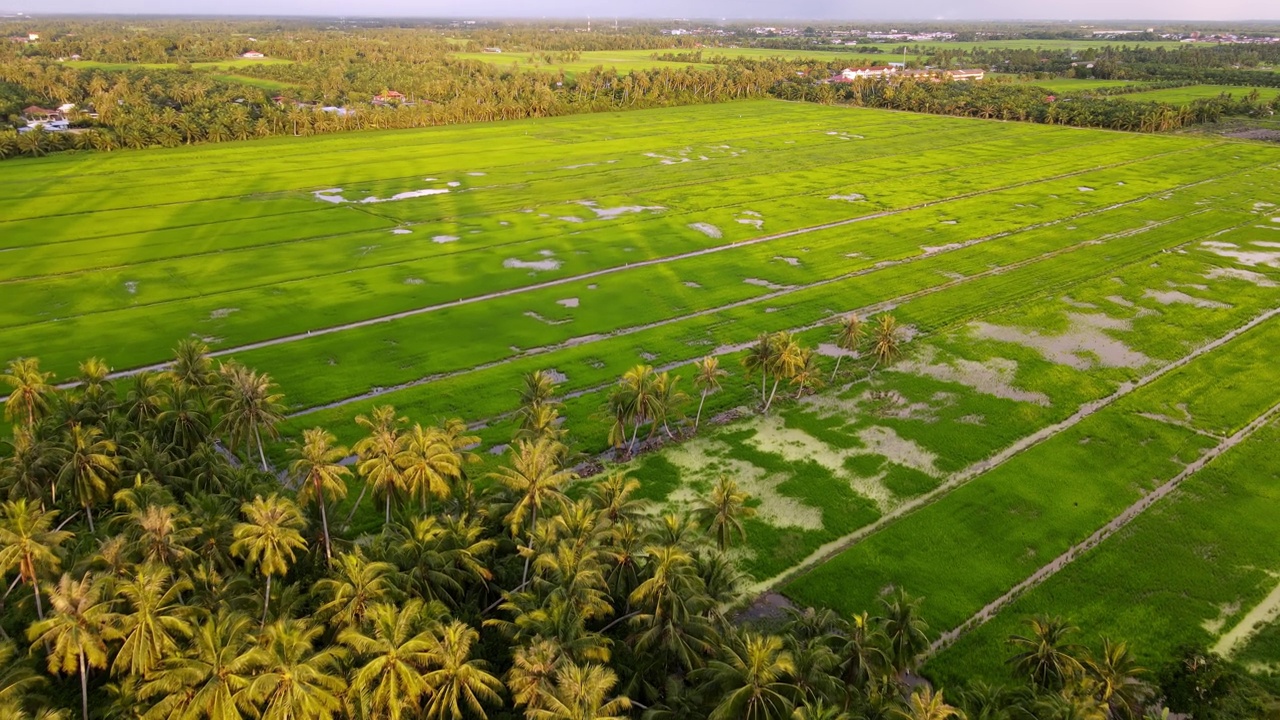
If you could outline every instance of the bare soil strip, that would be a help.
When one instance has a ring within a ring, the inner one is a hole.
[[[1068,418],[1039,430],[1019,440],[992,456],[955,473],[933,490],[906,502],[895,510],[850,534],[824,545],[787,572],[755,584],[746,594],[754,595],[778,588],[855,545],[862,540],[902,517],[934,502],[948,493],[984,473],[1004,464],[1019,454],[1056,436],[1124,397],[1204,355],[1219,348],[1252,329],[1280,314],[1280,308],[1272,308],[1241,326],[1136,380],[1124,383],[1112,394],[1083,405]],[[1278,406],[1266,412],[1265,418],[1280,410]]]
[[[1005,606],[1027,591],[1037,586],[1082,555],[1114,534],[1161,499],[1167,496],[1186,479],[1232,448],[1238,445],[1274,419],[1280,412],[1280,403],[1277,403],[1240,430],[1207,451],[1172,478],[1140,499],[1086,539],[1076,544],[983,608],[960,626],[945,633],[931,645],[928,654],[932,655],[952,643],[962,635],[988,621]]]

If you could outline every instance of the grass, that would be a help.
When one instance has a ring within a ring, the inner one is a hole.
[[[1035,615],[1062,616],[1085,630],[1079,640],[1096,647],[1103,637],[1128,641],[1148,668],[1160,665],[1183,643],[1209,647],[1276,587],[1278,545],[1274,527],[1277,481],[1280,477],[1280,428],[1271,425],[1181,485],[1177,493],[1138,518],[1129,527],[1008,607],[992,622],[971,633],[926,665],[928,675],[944,682],[964,676],[998,682],[1008,680],[1003,639],[1021,628],[1026,619]],[[1244,646],[1234,656],[1245,664],[1275,664],[1277,625],[1271,624]]]
[[[1280,95],[1280,89],[1267,87],[1254,88],[1234,86],[1210,85],[1192,85],[1183,87],[1161,89],[1129,94],[1117,97],[1139,101],[1163,102],[1173,104],[1188,104],[1196,100],[1214,98],[1224,94],[1230,95],[1237,99],[1241,99],[1256,91],[1262,101],[1269,101]]]
[[[1280,153],[1273,147],[1203,138],[1138,135],[765,101],[414,130],[7,161],[0,186],[0,343],[7,357],[37,354],[64,379],[84,357],[100,353],[119,370],[163,362],[178,338],[196,334],[219,352],[271,374],[295,414],[281,427],[286,442],[308,426],[326,425],[346,444],[360,437],[352,418],[384,403],[423,423],[458,415],[479,423],[478,477],[502,463],[521,374],[549,367],[565,374],[566,422],[577,448],[591,454],[606,446],[600,391],[637,362],[672,369],[691,393],[689,362],[715,353],[732,376],[707,401],[700,438],[641,458],[629,467],[659,511],[682,511],[697,503],[720,472],[732,473],[754,497],[748,542],[735,549],[752,578],[766,583],[876,522],[884,527],[785,588],[796,599],[849,611],[867,609],[890,584],[927,596],[926,615],[936,628],[949,628],[1110,518],[1271,402],[1262,327],[1160,379],[908,515],[895,515],[966,470],[1276,306]],[[741,376],[741,348],[760,333],[790,329],[812,348],[831,341],[833,315],[890,310],[912,334],[908,357],[864,379],[866,363],[847,362],[834,388],[798,401],[785,396],[773,415],[720,426],[711,417],[754,404],[759,386]],[[356,528],[377,528],[381,511],[368,503],[355,512]],[[345,516],[359,489],[335,513]]]

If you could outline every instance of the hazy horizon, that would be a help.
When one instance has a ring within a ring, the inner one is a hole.
[[[463,18],[494,19],[598,18],[661,19],[835,21],[1036,21],[1191,22],[1280,21],[1280,4],[1274,0],[1222,0],[1213,4],[1188,0],[1084,0],[1058,5],[1039,5],[1034,14],[1028,14],[1027,3],[1016,0],[921,0],[906,6],[895,4],[883,11],[876,5],[839,0],[796,0],[785,4],[770,0],[650,0],[639,13],[634,3],[611,0],[541,0],[534,2],[515,2],[511,0],[476,0],[467,3],[405,0],[363,0],[357,3],[346,0],[225,0],[207,8],[197,6],[183,8],[183,13],[175,13],[173,5],[152,0],[66,0],[54,6],[24,0],[0,4],[0,11],[39,14],[247,15],[266,16]]]

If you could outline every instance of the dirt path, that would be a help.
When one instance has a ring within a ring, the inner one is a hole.
[[[1254,633],[1280,616],[1280,585],[1277,585],[1259,604],[1254,607],[1233,627],[1221,636],[1213,646],[1211,651],[1229,659],[1247,643]]]
[[[530,357],[638,333],[677,323],[769,301],[795,293],[849,280],[892,267],[909,264],[1020,233],[1051,226],[1116,209],[1142,200],[1134,200],[1081,214],[967,241],[940,251],[923,253],[898,260],[883,261],[872,266],[810,283],[789,286],[761,295],[649,323],[569,339],[559,343],[526,349],[516,354],[463,369],[435,374],[290,413],[288,417],[298,417],[371,399],[387,394],[506,365]],[[850,310],[865,315],[886,310],[905,302],[959,286],[971,281],[1005,273],[1091,245],[1142,233],[1208,210],[1198,210],[1168,220],[1078,243],[1052,251],[892,298],[870,306]],[[738,344],[717,349],[707,354],[721,356],[743,349]],[[825,324],[828,320],[790,329],[791,332],[802,332]],[[690,362],[685,360],[669,365],[670,369]]]
[[[1277,403],[1240,430],[1224,439],[1188,465],[1175,476],[1131,505],[1104,526],[1066,551],[984,607],[962,625],[945,633],[930,647],[928,654],[932,655],[951,644],[962,635],[988,621],[1005,606],[1027,591],[1037,586],[1088,551],[1116,533],[1154,504],[1168,495],[1186,479],[1232,448],[1237,446],[1267,424],[1280,413],[1280,403]],[[1280,593],[1273,593],[1279,603]]]
[[[565,285],[641,268],[666,264],[750,246],[847,226],[865,221],[894,216],[947,203],[988,195],[998,192],[1051,182],[1184,152],[1180,150],[1138,159],[1114,163],[952,196],[896,209],[888,210],[692,251],[609,267],[537,283],[426,306],[347,323],[295,333],[218,350],[209,354],[213,357],[221,357],[375,325],[448,309]],[[1250,167],[1166,189],[1114,206],[1119,207],[1169,193],[1176,192],[1217,181],[1223,178],[1256,170]],[[169,366],[170,361],[113,372],[108,379],[126,378],[144,372],[161,370]],[[58,387],[72,387],[75,383],[66,383]]]
[[[758,594],[781,587],[902,517],[936,501],[946,494],[976,477],[1007,462],[1017,455],[1073,427],[1102,409],[1165,375],[1226,344],[1237,337],[1280,314],[1280,308],[1274,308],[1255,317],[1247,323],[1196,349],[1184,357],[1163,366],[1136,380],[1124,383],[1112,394],[1083,405],[1068,418],[1039,430],[1019,440],[992,456],[955,473],[933,490],[907,502],[868,525],[850,534],[822,546],[787,572],[760,582],[750,587],[746,594]]]

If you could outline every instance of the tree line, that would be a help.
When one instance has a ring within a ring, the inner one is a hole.
[[[283,398],[269,377],[233,362],[214,363],[199,340],[184,340],[167,368],[113,380],[104,361],[91,358],[61,386],[32,357],[11,361],[2,376],[13,436],[0,455],[0,639],[0,718],[236,719],[241,718],[437,718],[799,720],[1156,717],[1166,704],[1207,719],[1260,708],[1265,698],[1229,663],[1192,649],[1157,674],[1142,669],[1123,642],[1088,650],[1073,642],[1073,627],[1045,618],[1010,639],[1009,684],[940,689],[912,680],[932,638],[915,598],[896,592],[868,611],[845,618],[825,610],[796,610],[761,623],[733,613],[746,584],[733,559],[747,532],[756,502],[727,476],[684,512],[652,508],[638,482],[616,468],[590,477],[563,423],[553,375],[535,371],[519,387],[518,426],[505,458],[491,473],[477,474],[476,438],[462,420],[413,421],[384,405],[356,418],[363,436],[349,449],[324,428],[310,428],[288,446],[286,466],[273,469],[264,449],[282,419]],[[902,338],[890,315],[869,327],[852,315],[836,319],[831,338],[845,352],[828,372],[792,334],[764,334],[742,357],[743,382],[760,382],[761,413],[790,393],[813,391],[824,378],[857,381],[902,354]],[[705,401],[730,375],[713,356],[692,366],[700,401],[691,427],[671,401],[680,377],[643,366],[626,372],[602,404],[600,419],[617,425],[610,441],[634,453],[642,428],[676,437],[697,430]],[[357,531],[357,513],[375,518],[371,531]]]

